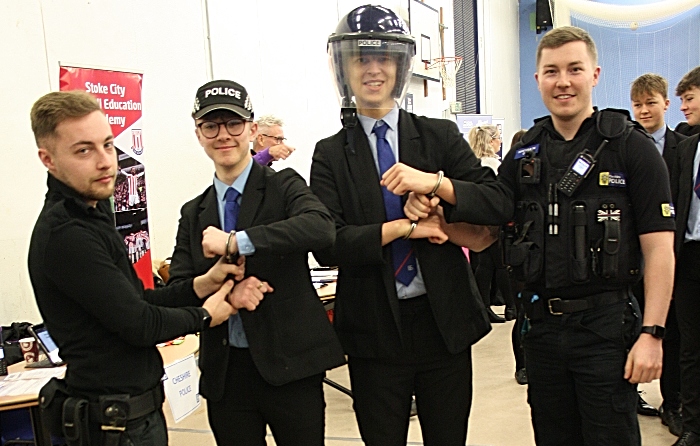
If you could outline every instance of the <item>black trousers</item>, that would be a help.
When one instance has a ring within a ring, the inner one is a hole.
[[[266,446],[266,428],[268,424],[277,446],[324,446],[325,404],[322,386],[323,374],[316,375],[280,386],[274,386],[266,382],[259,373],[248,350],[231,347],[227,372],[227,378],[223,398],[217,402],[207,401],[209,422],[218,445],[253,446]]]
[[[523,337],[527,363],[528,385],[528,399],[531,409],[536,442],[538,446],[596,446],[602,445],[639,446],[641,442],[636,410],[637,387],[622,378],[628,351],[638,335],[640,327],[637,311],[636,301],[620,301],[615,303],[572,314],[557,316],[546,313],[544,319],[532,322],[530,331]]]
[[[350,357],[348,362],[353,395],[353,402],[360,431],[364,443],[369,446],[406,446],[411,400],[415,392],[418,415],[425,446],[464,446],[466,442],[468,420],[472,397],[472,379],[471,348],[455,355],[448,353],[435,322],[427,298],[423,296],[400,301],[402,332],[404,347],[397,357],[390,359],[371,359]]]
[[[681,398],[683,414],[683,428],[687,431],[692,431],[700,434],[700,242],[688,242],[683,244],[679,257],[676,263],[676,275],[674,295],[681,341],[680,354],[681,378]]]
[[[500,242],[496,242],[481,252],[470,252],[470,256],[476,257],[476,267],[474,271],[476,282],[484,304],[487,308],[494,304],[490,296],[495,295],[496,290],[500,291],[507,308],[515,308],[515,300],[508,271],[503,264],[501,253],[501,247]]]

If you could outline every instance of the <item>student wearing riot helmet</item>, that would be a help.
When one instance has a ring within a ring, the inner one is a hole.
[[[334,324],[348,358],[356,416],[363,441],[370,446],[406,445],[411,398],[415,391],[418,415],[425,445],[454,446],[465,444],[471,400],[471,346],[491,329],[470,269],[459,245],[481,250],[496,240],[489,228],[454,222],[457,216],[478,225],[497,225],[505,221],[513,211],[500,192],[493,172],[479,163],[453,121],[415,116],[398,108],[409,83],[416,45],[403,20],[388,8],[368,5],[356,8],[343,17],[327,43],[331,69],[341,104],[344,128],[335,135],[318,142],[314,152],[310,178],[311,188],[335,218],[337,237],[333,249],[313,252],[322,264],[339,266]],[[404,216],[402,199],[410,189],[430,196],[435,211],[412,220]]]
[[[675,280],[674,297],[681,340],[680,352],[682,417],[683,431],[681,436],[674,446],[700,446],[700,325],[698,321],[700,317],[700,282],[698,272],[700,268],[700,182],[699,168],[700,162],[700,149],[699,136],[696,134],[679,143],[677,150],[677,175],[671,176],[671,188],[673,200],[677,207],[675,250],[677,259]],[[681,98],[681,110],[690,126],[700,127],[700,67],[696,67],[685,75],[676,87],[675,94]]]
[[[523,340],[527,362],[528,391],[536,442],[541,445],[641,445],[636,409],[636,384],[660,378],[662,363],[662,338],[673,285],[673,209],[666,166],[648,135],[630,120],[627,111],[595,109],[592,103],[592,92],[600,76],[595,44],[587,31],[566,25],[548,32],[538,43],[535,78],[543,101],[552,115],[539,119],[501,163],[498,178],[515,204],[515,236],[504,246],[506,261],[513,268],[516,278],[526,283],[521,295],[529,329]],[[628,289],[642,276],[642,254],[644,259],[645,314],[640,319],[638,305]],[[407,208],[420,207],[416,198],[407,202]]]
[[[670,178],[673,178],[677,159],[677,145],[687,137],[667,127],[664,116],[670,102],[668,98],[668,81],[658,74],[646,73],[634,80],[631,87],[630,95],[634,117],[652,137],[657,149],[662,156],[669,171]],[[639,415],[661,415],[662,423],[668,426],[671,433],[679,437],[682,431],[680,390],[680,338],[674,300],[672,300],[665,326],[666,330],[663,342],[663,371],[660,381],[660,386],[663,402],[658,411],[639,396],[637,411]],[[640,306],[644,313],[644,291],[641,281],[632,288]]]
[[[221,286],[229,273],[242,279],[242,268],[220,262],[173,287],[145,290],[128,257],[123,238],[115,228],[110,202],[118,170],[117,155],[110,126],[96,99],[84,91],[51,92],[38,100],[31,109],[31,120],[40,159],[48,171],[48,190],[43,208],[34,228],[29,249],[29,272],[38,307],[67,365],[65,380],[52,380],[41,390],[40,397],[44,417],[54,434],[64,436],[68,445],[144,445],[167,444],[167,433],[162,408],[164,395],[162,387],[163,361],[155,345],[184,334],[204,331],[227,320],[233,309],[225,300],[233,285],[233,280]],[[187,302],[194,303],[188,308],[164,308]]]

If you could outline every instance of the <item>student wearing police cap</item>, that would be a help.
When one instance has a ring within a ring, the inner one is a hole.
[[[201,370],[200,392],[206,398],[209,421],[218,445],[265,446],[267,425],[279,446],[322,446],[324,442],[324,403],[322,380],[326,371],[345,362],[341,347],[310,279],[307,260],[309,250],[330,247],[335,237],[333,220],[325,207],[311,192],[303,178],[290,168],[279,172],[253,161],[249,145],[257,130],[253,117],[253,106],[245,87],[228,80],[215,80],[198,88],[193,114],[195,135],[214,165],[215,173],[212,186],[182,207],[175,249],[171,261],[169,287],[186,281],[207,269],[222,255],[229,263],[245,264],[245,278],[236,284],[229,298],[235,313],[228,323],[202,333],[199,365]]]
[[[660,378],[662,365],[662,338],[673,285],[673,213],[667,169],[651,138],[623,110],[597,110],[592,103],[592,92],[600,77],[595,44],[587,31],[567,25],[548,32],[538,43],[535,78],[544,103],[551,115],[538,120],[500,164],[498,179],[515,202],[514,231],[504,244],[507,263],[511,265],[517,278],[525,282],[521,297],[529,328],[523,339],[527,361],[528,395],[537,445],[641,445],[637,412],[637,384]],[[643,276],[646,302],[643,318],[629,288]]]
[[[409,84],[416,45],[403,20],[388,8],[368,5],[354,9],[342,19],[327,43],[331,69],[341,104],[344,127],[337,134],[316,143],[310,175],[312,190],[329,209],[336,223],[336,242],[332,250],[315,251],[316,258],[323,264],[339,266],[334,324],[348,358],[356,416],[363,441],[370,446],[406,445],[411,398],[414,392],[425,445],[446,446],[465,445],[472,392],[471,346],[491,329],[472,274],[460,245],[481,251],[495,240],[488,227],[453,222],[459,220],[481,225],[497,225],[507,220],[513,210],[499,191],[493,170],[482,167],[453,121],[416,116],[398,108]],[[412,220],[403,214],[403,201],[410,190],[433,196],[434,212]]]

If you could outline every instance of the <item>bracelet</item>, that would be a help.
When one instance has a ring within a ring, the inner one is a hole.
[[[230,253],[230,246],[232,238],[235,234],[236,232],[237,231],[233,230],[229,233],[227,240],[225,249],[225,253],[226,261],[229,263],[234,263],[234,261],[232,253]]]
[[[426,196],[429,198],[433,198],[436,194],[436,193],[439,188],[444,177],[444,173],[441,169],[437,174],[438,174],[438,178],[434,187],[431,192]]]
[[[410,228],[403,238],[404,240],[408,240],[413,232],[417,226],[418,223],[416,222],[411,222],[411,224]]]

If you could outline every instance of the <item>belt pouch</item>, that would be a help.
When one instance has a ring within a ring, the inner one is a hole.
[[[59,436],[63,436],[62,425],[63,427],[62,416],[63,404],[69,395],[67,390],[67,386],[64,380],[53,377],[41,389],[39,393],[39,404],[43,419],[52,434]]]
[[[521,292],[521,296],[526,315],[529,320],[535,322],[543,319],[544,315],[544,306],[539,297],[534,291],[524,290]]]
[[[618,270],[618,257],[620,242],[620,222],[616,220],[604,220],[604,235],[602,247],[602,266],[601,273],[603,278],[616,278]]]
[[[590,272],[588,264],[587,233],[586,209],[584,203],[575,203],[571,209],[571,220],[573,227],[573,239],[572,274],[572,281],[575,283],[582,283],[588,281]]]
[[[90,444],[88,422],[89,402],[85,399],[74,397],[68,397],[63,404],[63,436],[68,446],[87,446]]]
[[[101,423],[101,427],[103,434],[103,446],[119,446],[121,437],[126,428],[126,424],[129,419],[130,407],[128,394],[122,394],[120,395],[112,395],[100,396],[99,401],[100,413],[102,417]]]

